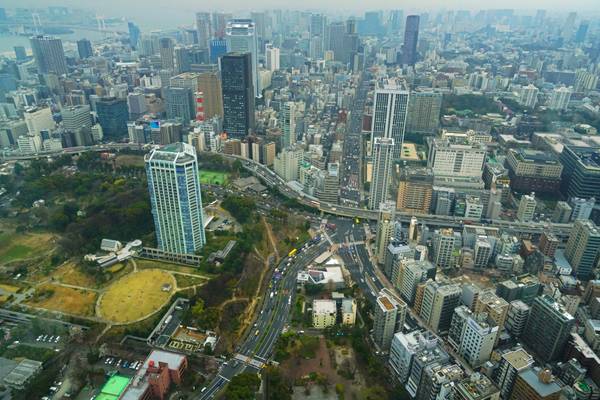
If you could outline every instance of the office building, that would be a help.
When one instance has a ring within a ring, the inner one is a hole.
[[[19,62],[27,60],[27,54],[26,50],[24,46],[14,46],[13,48],[14,50],[16,61]]]
[[[269,44],[266,47],[266,69],[272,72],[276,71],[280,69],[280,49]]]
[[[373,335],[374,341],[380,350],[387,353],[390,348],[394,334],[402,329],[404,323],[407,310],[407,306],[405,302],[388,289],[382,289],[377,298],[374,312]]]
[[[428,279],[434,279],[436,270],[432,263],[423,259],[423,261],[404,259],[400,259],[398,263],[394,266],[397,271],[393,271],[392,276],[392,280],[397,286],[402,298],[409,304],[412,306],[415,301],[417,286]]]
[[[520,200],[517,212],[517,219],[522,222],[527,222],[532,221],[535,214],[537,204],[534,193],[529,194],[531,195],[523,195]]]
[[[397,209],[404,212],[412,212],[424,214],[428,214],[431,207],[433,191],[433,175],[430,170],[422,168],[405,168],[401,169],[396,205]]]
[[[435,363],[426,367],[417,391],[417,395],[416,399],[421,400],[427,400],[448,399],[451,394],[453,388],[456,383],[464,378],[464,370],[457,364],[441,364]]]
[[[433,255],[432,262],[438,267],[443,269],[454,268],[458,254],[457,250],[460,248],[462,240],[459,232],[455,232],[450,228],[446,228],[435,231],[433,239]]]
[[[221,67],[223,110],[224,114],[223,127],[224,132],[233,137],[244,137],[250,134],[254,128],[254,93],[252,73],[252,58],[250,53],[229,53],[221,58]]]
[[[440,343],[436,342],[429,347],[426,345],[419,348],[412,358],[412,362],[410,366],[410,372],[406,383],[404,387],[413,399],[418,395],[418,391],[426,379],[426,372],[428,367],[431,367],[448,364],[450,359],[448,355]]]
[[[250,68],[252,81],[253,97],[261,97],[259,89],[260,88],[258,76],[258,43],[256,33],[256,27],[254,22],[249,19],[234,19],[227,22],[226,31],[225,33],[229,52],[242,53],[250,53]]]
[[[206,12],[196,12],[196,28],[199,48],[204,49],[208,49],[209,43],[211,39],[213,34],[213,30],[211,24],[211,17],[210,13]]]
[[[207,120],[216,116],[223,117],[223,104],[221,80],[218,71],[211,72],[203,72],[198,74],[198,86],[197,91],[203,94],[204,118]]]
[[[374,210],[378,209],[381,203],[387,201],[393,164],[394,139],[383,137],[376,137],[374,141],[373,154],[374,163],[373,165],[372,178],[370,190],[369,209]]]
[[[389,363],[394,379],[402,385],[406,384],[410,376],[415,355],[424,349],[432,350],[436,348],[438,340],[432,332],[426,330],[422,331],[416,330],[408,333],[399,332],[394,334],[390,348]]]
[[[493,291],[487,290],[479,293],[474,305],[474,312],[478,314],[486,313],[491,320],[502,330],[506,321],[509,309],[509,304],[506,300],[496,295]]]
[[[299,174],[300,166],[304,158],[304,150],[299,146],[292,146],[294,147],[285,148],[278,154],[276,156],[274,160],[274,172],[287,182],[298,180]]]
[[[375,243],[377,259],[380,264],[384,263],[385,253],[392,238],[395,224],[395,207],[394,202],[386,202],[380,203]]]
[[[578,147],[565,145],[559,159],[563,165],[563,172],[561,185],[563,194],[569,198],[575,197],[582,198],[600,198],[600,146],[593,147]]]
[[[452,317],[448,335],[448,342],[453,348],[471,367],[475,368],[480,366],[484,363],[489,360],[499,333],[499,327],[493,320],[489,319],[487,313],[474,313],[467,307],[463,305],[456,308]]]
[[[326,173],[323,179],[323,189],[318,193],[318,197],[319,201],[331,204],[338,204],[338,199],[340,186],[339,175],[339,163],[329,163],[327,169]]]
[[[77,45],[78,53],[80,59],[85,59],[89,58],[93,56],[93,51],[91,43],[89,40],[84,38],[77,41]]]
[[[29,135],[34,136],[40,136],[42,131],[49,131],[55,128],[55,124],[50,107],[33,107],[25,110],[23,115],[28,131]]]
[[[515,300],[509,303],[509,307],[505,323],[505,327],[508,332],[515,337],[520,337],[524,331],[529,315],[530,311],[530,307],[521,300]]]
[[[174,51],[175,47],[172,39],[167,37],[159,38],[159,51],[161,62],[162,69],[170,71],[175,71],[175,64]]]
[[[533,301],[542,291],[542,285],[537,277],[528,274],[524,274],[501,282],[497,285],[496,294],[509,302],[516,300],[520,300],[528,305],[532,305]]]
[[[523,106],[529,108],[535,108],[537,102],[539,91],[537,87],[530,83],[528,86],[521,88],[521,91],[519,99],[519,103]]]
[[[167,118],[171,120],[175,120],[180,122],[187,127],[194,118],[196,114],[194,96],[191,89],[184,87],[168,87],[164,89],[166,104],[166,110]]]
[[[565,257],[570,264],[577,278],[583,280],[588,280],[593,277],[593,271],[597,264],[600,247],[600,230],[591,220],[576,220],[574,224],[568,239],[565,251]]]
[[[58,75],[68,74],[67,65],[62,43],[60,39],[49,36],[44,36],[43,35],[30,37],[30,43],[34,59],[39,73],[44,74],[52,73]]]
[[[409,15],[406,19],[404,38],[404,43],[402,49],[402,64],[410,66],[414,66],[417,61],[418,54],[417,49],[419,31],[419,27],[420,17],[417,15]]]
[[[553,258],[560,242],[557,236],[552,232],[548,231],[544,231],[541,235],[539,245],[538,247],[541,253],[548,257]]]
[[[141,33],[139,27],[134,23],[130,21],[129,21],[127,25],[128,25],[129,42],[133,49],[137,49],[138,47],[139,42]]]
[[[144,93],[140,92],[132,92],[127,95],[127,102],[129,117],[130,120],[135,120],[140,117],[144,115],[147,111],[146,98]]]
[[[590,198],[586,199],[574,197],[569,199],[569,205],[571,209],[570,221],[583,220],[591,219],[590,218],[595,205],[595,198]]]
[[[375,90],[371,134],[371,143],[374,144],[376,138],[384,138],[393,139],[395,145],[393,153],[393,159],[397,161],[401,158],[405,132],[407,115],[410,93],[403,81],[388,80],[379,84]]]
[[[567,202],[563,201],[558,201],[553,212],[552,217],[552,222],[559,223],[567,223],[571,220],[572,208]]]
[[[430,153],[428,157],[428,167],[431,168],[435,176],[474,177],[481,177],[486,154],[486,150],[485,145],[476,143],[472,144],[465,144],[453,143],[446,139],[434,138],[429,141],[430,147]]]
[[[560,189],[561,178],[563,167],[556,156],[552,153],[528,149],[509,149],[506,160],[508,165],[511,189],[520,192],[526,192],[555,193]]]
[[[406,128],[406,132],[427,135],[432,135],[436,133],[439,127],[442,102],[442,94],[431,91],[415,91],[410,94],[410,99],[408,105]]]
[[[500,390],[501,399],[508,399],[512,393],[514,385],[519,373],[532,367],[534,362],[533,357],[520,347],[519,348],[504,351],[501,355],[497,367],[493,372],[492,379]]]
[[[67,107],[61,110],[62,122],[64,128],[69,131],[75,132],[81,129],[90,129],[92,125],[91,110],[89,105],[81,105],[77,106]]]
[[[145,156],[146,171],[158,248],[166,252],[181,254],[196,254],[206,243],[204,228],[200,185],[196,152],[192,146],[184,143],[174,143],[161,148],[155,149]]]
[[[560,400],[562,387],[554,377],[549,369],[533,368],[528,368],[519,372],[515,381],[510,400]]]
[[[564,307],[551,297],[543,295],[534,299],[529,318],[523,334],[521,338],[529,348],[539,356],[543,361],[548,362],[552,361],[560,357],[569,338],[571,331],[575,324],[575,319],[564,308]]]
[[[428,326],[435,332],[439,334],[443,334],[449,330],[454,309],[458,306],[462,291],[459,284],[445,284],[434,281],[428,281],[425,285],[422,303],[419,315]]]
[[[563,111],[567,110],[570,101],[571,95],[571,89],[564,86],[553,90],[550,98],[548,104],[548,109],[559,111]]]

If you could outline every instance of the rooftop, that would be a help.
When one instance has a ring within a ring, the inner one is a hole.
[[[502,356],[509,364],[519,371],[523,369],[528,367],[533,364],[533,357],[529,354],[523,349],[516,349],[518,350],[511,351],[504,354]]]
[[[521,372],[519,375],[529,386],[539,394],[541,398],[546,398],[546,397],[558,392],[561,390],[561,386],[553,379],[549,381],[544,382],[538,373],[542,372],[538,369],[533,369],[529,368]]]

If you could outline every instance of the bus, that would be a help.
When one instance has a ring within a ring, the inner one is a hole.
[[[297,253],[297,249],[295,248],[293,249],[289,252],[288,257],[292,257]]]

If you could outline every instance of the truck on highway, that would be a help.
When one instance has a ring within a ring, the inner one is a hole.
[[[288,258],[289,256],[290,258],[296,255],[297,251],[297,249],[296,248],[292,249],[288,254]]]

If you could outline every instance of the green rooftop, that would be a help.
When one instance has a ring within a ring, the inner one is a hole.
[[[100,394],[96,398],[96,400],[115,400],[119,398],[130,382],[130,378],[125,377],[120,375],[112,375],[102,388]]]

